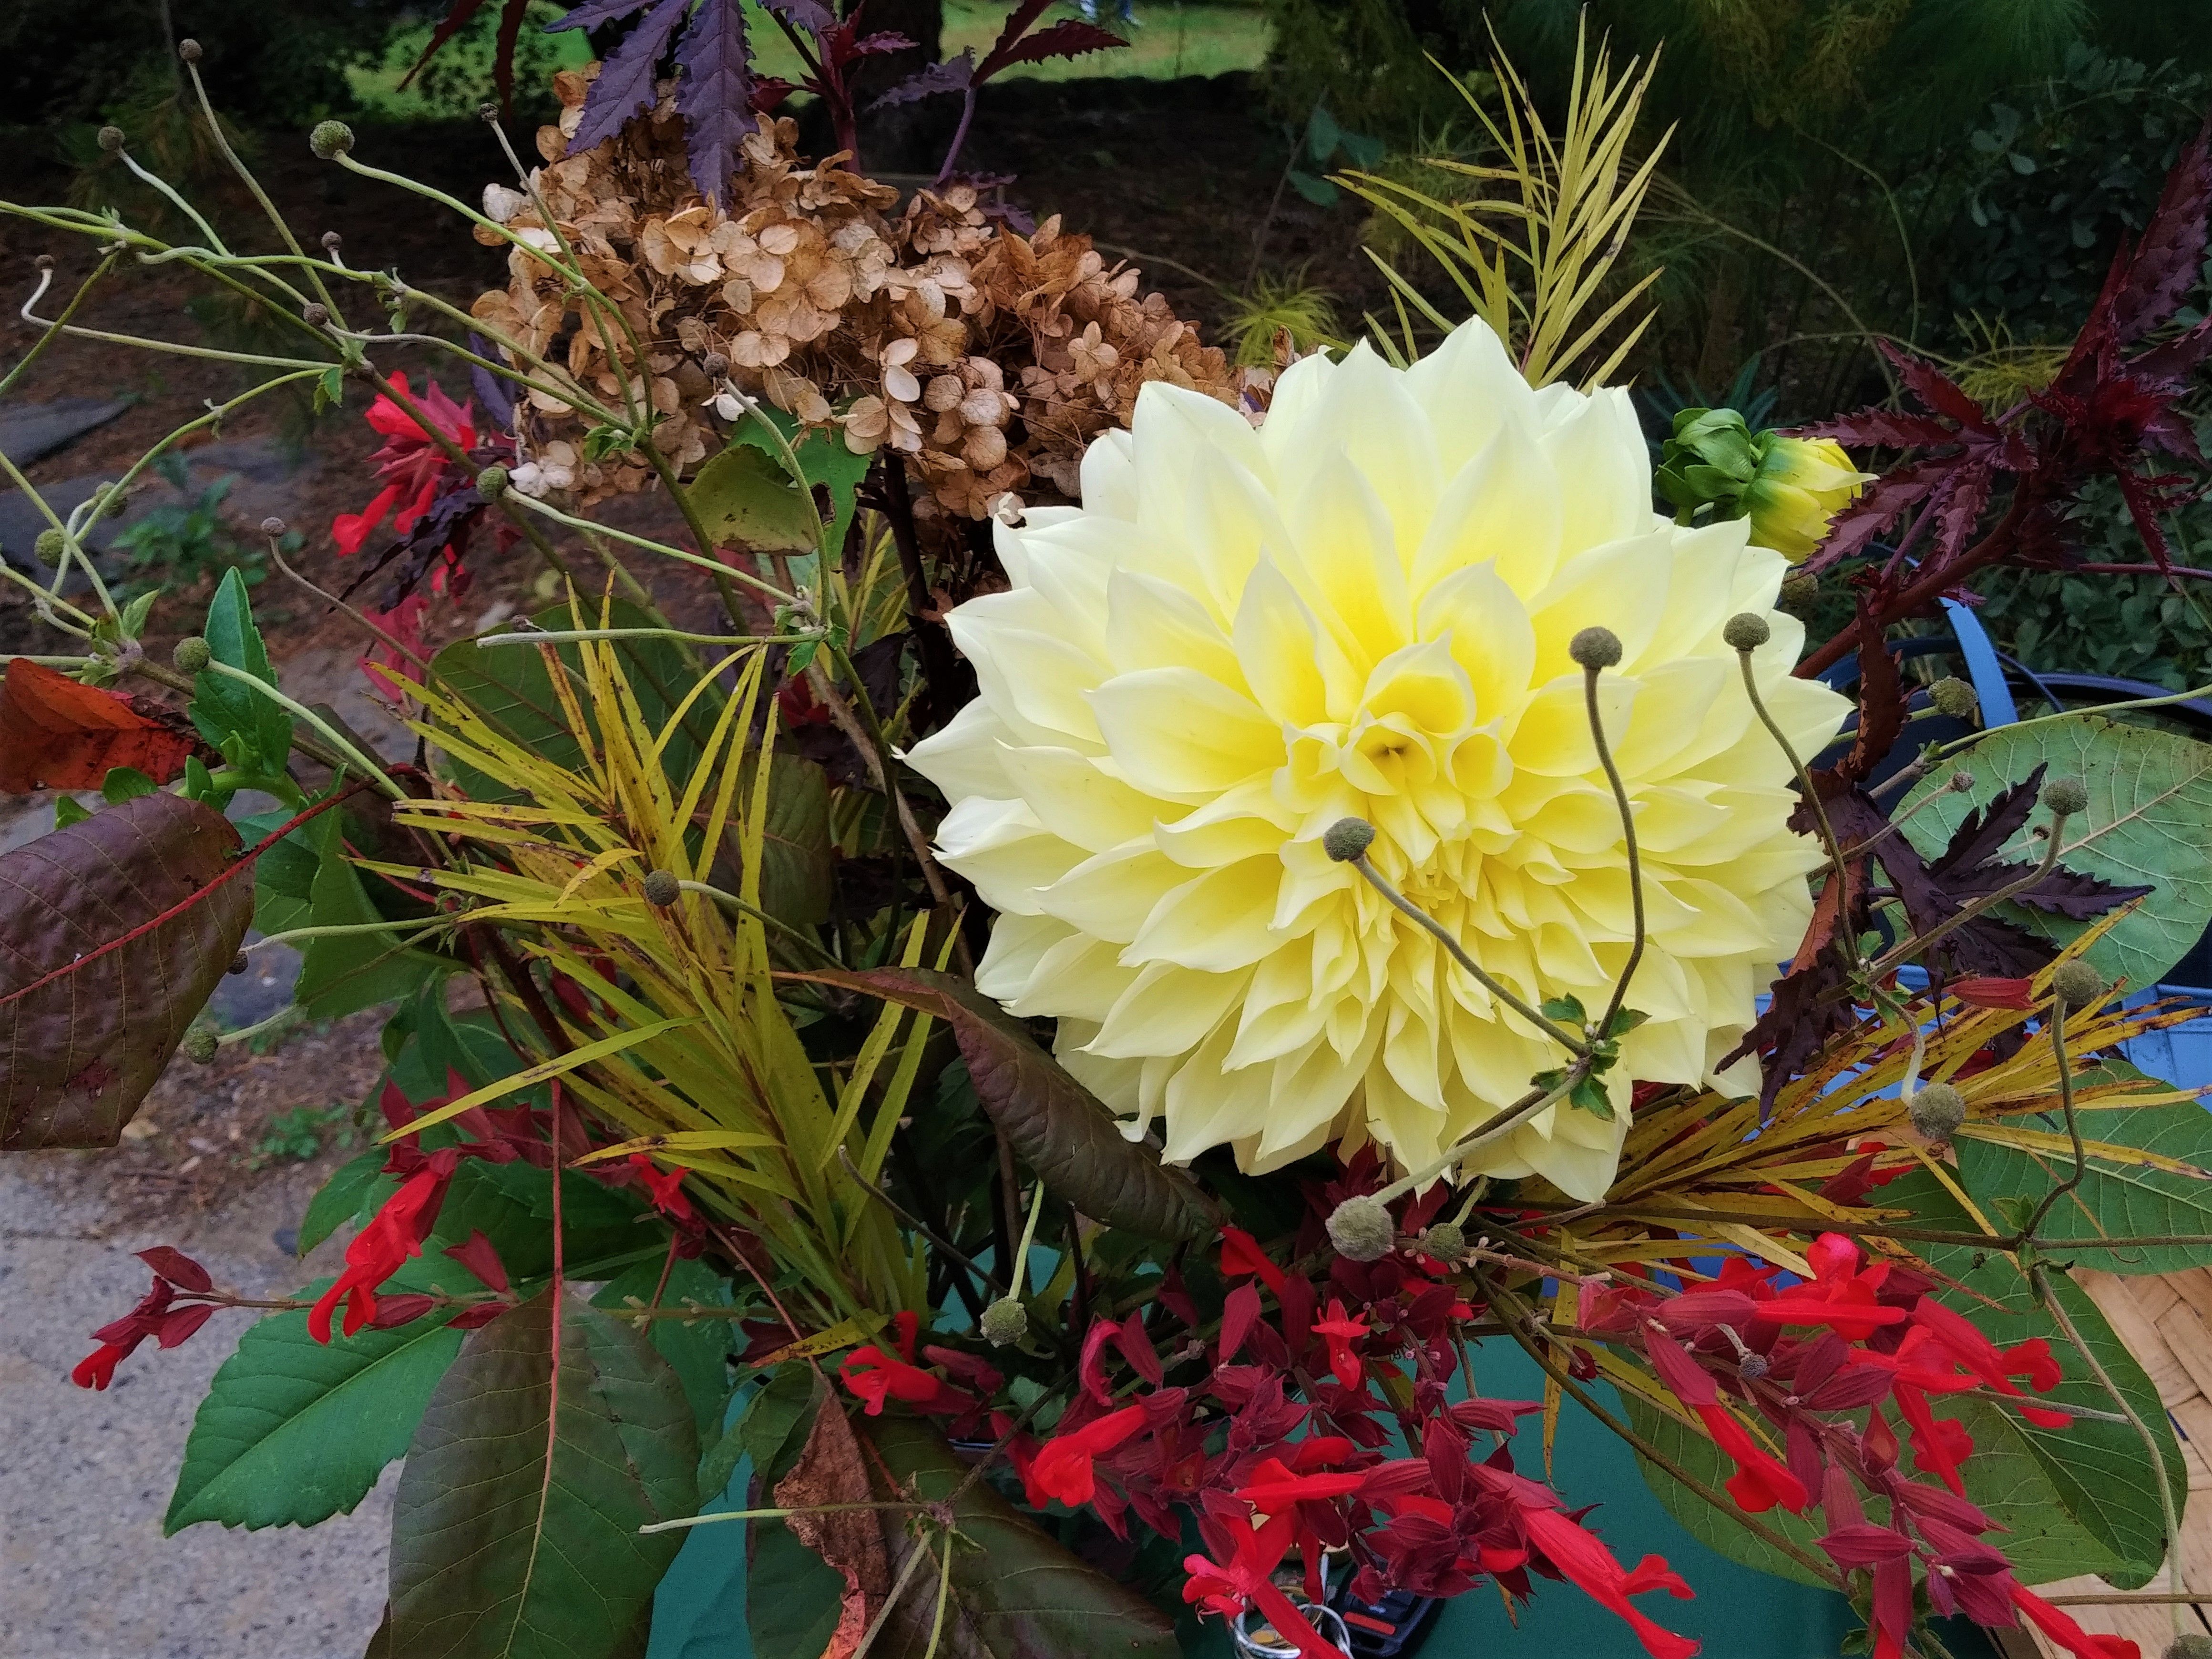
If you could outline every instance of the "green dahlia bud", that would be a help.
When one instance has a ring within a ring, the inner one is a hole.
[[[2040,799],[2044,807],[2056,816],[2063,817],[2079,813],[2086,809],[2087,799],[2086,786],[2081,778],[2070,776],[2063,776],[2051,779],[2044,787]]]
[[[34,542],[34,551],[41,562],[51,566],[58,562],[67,548],[66,537],[62,531],[50,527],[39,532]]]
[[[1974,718],[1978,712],[1978,698],[1973,689],[1968,683],[1955,677],[1947,677],[1936,682],[1929,690],[1929,702],[1939,713],[1955,719],[1968,720]]]
[[[1352,862],[1364,856],[1376,838],[1376,831],[1372,824],[1361,818],[1347,817],[1336,821],[1322,835],[1322,847],[1333,861]]]
[[[1459,1226],[1449,1222],[1438,1222],[1431,1224],[1416,1237],[1415,1245],[1421,1253],[1440,1261],[1456,1262],[1464,1257],[1468,1248],[1464,1232]]]
[[[1869,476],[1857,471],[1844,452],[1831,440],[1796,438],[1771,430],[1753,434],[1736,410],[1693,408],[1678,413],[1654,481],[1658,490],[1675,508],[1679,524],[1749,518],[1753,543],[1780,551],[1793,562],[1800,562],[1820,544],[1834,514],[1855,497]]]
[[[1932,1082],[1923,1086],[1910,1100],[1908,1111],[1914,1129],[1926,1139],[1936,1142],[1948,1141],[1966,1120],[1966,1106],[1960,1091],[1948,1083]]]
[[[1729,619],[1723,629],[1723,641],[1731,648],[1739,652],[1753,651],[1766,644],[1771,636],[1771,625],[1764,618],[1754,612],[1739,612]]]
[[[495,501],[507,493],[510,484],[510,475],[507,468],[496,465],[484,467],[477,475],[476,487],[480,495],[487,501]]]
[[[320,122],[310,131],[309,143],[311,150],[317,158],[327,161],[349,151],[354,147],[355,137],[351,129],[343,122],[331,119]]]
[[[1365,1262],[1379,1260],[1389,1253],[1395,1242],[1395,1225],[1385,1205],[1373,1196],[1359,1195],[1345,1200],[1329,1216],[1325,1226],[1334,1246],[1341,1255],[1354,1261]]]
[[[2063,962],[2052,970],[2051,988],[2058,1001],[2070,1012],[2094,1007],[2104,1000],[2109,989],[2102,976],[2087,962],[2076,958]]]
[[[218,1033],[206,1026],[197,1026],[188,1030],[182,1042],[181,1050],[187,1058],[198,1063],[204,1064],[214,1060],[219,1048]]]
[[[179,672],[194,676],[206,669],[212,659],[210,647],[205,639],[198,636],[187,636],[178,641],[173,650],[173,664]]]
[[[665,869],[655,869],[647,873],[643,884],[644,895],[648,902],[660,908],[673,906],[681,896],[682,890],[679,879]]]
[[[1617,665],[1622,659],[1623,647],[1617,635],[1602,625],[1583,629],[1574,635],[1569,645],[1569,654],[1574,661],[1586,671],[1595,672]]]
[[[1005,1347],[1018,1342],[1027,1333],[1029,1322],[1025,1306],[1012,1296],[996,1299],[984,1309],[980,1322],[980,1329],[986,1340],[995,1347]]]

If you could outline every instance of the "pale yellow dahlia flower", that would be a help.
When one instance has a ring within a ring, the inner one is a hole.
[[[1037,509],[996,536],[1012,590],[973,599],[949,617],[981,695],[909,757],[952,803],[939,833],[943,855],[999,913],[977,983],[1018,1014],[1058,1018],[1060,1058],[1141,1133],[1158,1119],[1172,1161],[1226,1142],[1252,1170],[1370,1136],[1414,1166],[1471,1133],[1565,1058],[1320,845],[1328,825],[1354,814],[1378,827],[1373,864],[1529,1002],[1570,994],[1598,1011],[1631,948],[1631,902],[1622,827],[1595,754],[1568,641],[1586,626],[1613,629],[1626,654],[1601,683],[1607,730],[1636,806],[1650,940],[1626,1000],[1650,1018],[1625,1042],[1611,1121],[1560,1103],[1473,1156],[1468,1170],[1544,1176],[1578,1200],[1601,1197],[1617,1167],[1631,1080],[1701,1081],[1753,1018],[1753,1000],[1803,933],[1818,846],[1784,826],[1795,800],[1788,763],[1753,714],[1722,624],[1746,609],[1768,617],[1773,636],[1754,658],[1763,697],[1804,754],[1838,731],[1844,700],[1791,674],[1803,629],[1771,608],[1787,561],[1747,544],[1742,521],[1681,529],[1653,513],[1648,453],[1625,391],[1530,390],[1484,325],[1472,321],[1406,372],[1358,346],[1340,363],[1313,356],[1286,370],[1260,428],[1212,399],[1155,382],[1138,399],[1131,432],[1108,432],[1085,455],[1081,508]]]

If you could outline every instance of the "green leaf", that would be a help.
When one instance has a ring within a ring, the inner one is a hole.
[[[2192,1164],[2207,1174],[2191,1176],[2088,1158],[2083,1182],[2053,1206],[2039,1231],[2039,1240],[2059,1255],[2071,1241],[2212,1232],[2212,1114],[2192,1100],[2173,1104],[2080,1112],[2084,1139],[2134,1147]],[[1960,1183],[1984,1205],[2038,1200],[2073,1171],[2072,1156],[2030,1153],[1977,1139],[1970,1128],[1954,1140]],[[2141,1245],[2085,1252],[2078,1258],[2084,1266],[2119,1273],[2160,1273],[2212,1264],[2212,1245]],[[2087,1083],[2141,1078],[2146,1089],[2166,1089],[2123,1061],[2110,1061],[2082,1079]],[[2036,1125],[2063,1133],[2063,1123],[2054,1113]]]
[[[1293,168],[1287,172],[1287,180],[1301,197],[1317,206],[1324,208],[1334,207],[1341,194],[1334,184],[1325,179]]]
[[[1310,112],[1307,130],[1306,153],[1316,164],[1325,164],[1337,149],[1342,137],[1341,129],[1325,108],[1316,103]]]
[[[956,1544],[940,1655],[1115,1655],[1119,1659],[1175,1659],[1179,1651],[1171,1621],[1142,1596],[1077,1559],[1037,1528],[987,1482],[967,1482],[968,1469],[936,1428],[916,1419],[885,1415],[854,1425],[879,1453],[894,1481],[914,1486],[923,1501],[943,1501],[964,1486],[953,1508],[962,1541]],[[933,1564],[924,1562],[886,1624],[871,1659],[920,1659],[930,1648],[937,1599]],[[894,1578],[919,1542],[906,1517],[892,1514],[883,1525]],[[933,1528],[927,1537],[933,1549],[943,1547]]]
[[[391,1556],[392,1647],[413,1659],[602,1659],[633,1652],[655,1587],[683,1541],[681,1532],[641,1535],[639,1527],[694,1513],[698,1444],[691,1412],[675,1373],[632,1328],[572,1300],[562,1310],[557,1380],[554,1365],[553,1297],[548,1291],[472,1334],[438,1386],[410,1446],[395,1507]]]
[[[275,934],[308,926],[313,907],[313,884],[319,863],[312,823],[291,832],[257,858],[253,872],[255,902],[253,926],[264,934]],[[236,820],[236,826],[247,845],[257,843],[295,816],[289,808],[281,808]]]
[[[790,414],[769,405],[755,404],[754,416],[734,428],[732,441],[757,447],[776,461],[780,477],[788,477],[763,422],[773,426],[793,447],[793,454],[810,485],[827,491],[830,501],[830,546],[842,550],[854,508],[854,494],[872,463],[872,456],[854,453],[843,441],[841,428],[806,428]]]
[[[1969,1497],[2014,1532],[2002,1546],[2029,1583],[2094,1572],[2127,1589],[2146,1583],[2163,1557],[2162,1517],[2149,1455],[2130,1425],[2081,1419],[2057,1431],[2037,1428],[1988,1401],[1953,1401],[1978,1447],[1963,1470]],[[2026,1279],[2009,1256],[1966,1247],[1916,1245],[1930,1265],[1966,1288],[1938,1293],[2002,1346],[2043,1336],[2063,1372],[2064,1381],[2037,1401],[2111,1411],[2114,1406],[2049,1314],[2034,1304]],[[2169,1419],[2150,1381],[2086,1293],[2062,1273],[2053,1271],[2052,1289],[2099,1359],[2160,1441],[2178,1508],[2186,1497],[2185,1474]],[[1882,1202],[1910,1207],[1929,1227],[1973,1231],[1972,1222],[1930,1176],[1917,1170],[1882,1188]]]
[[[888,969],[823,975],[826,981],[929,1013],[951,1025],[982,1108],[1049,1190],[1087,1217],[1153,1239],[1182,1241],[1206,1236],[1220,1225],[1215,1206],[1188,1175],[1164,1165],[1155,1148],[1125,1139],[1107,1108],[1032,1040],[1022,1027],[966,981],[929,970]]]
[[[816,551],[822,525],[812,495],[796,487],[779,458],[753,444],[738,441],[702,465],[685,492],[716,548],[738,546],[758,551]]]
[[[1550,1019],[1570,1024],[1579,1032],[1588,1023],[1588,1014],[1579,1000],[1570,995],[1552,998],[1540,1005],[1540,1012]]]
[[[403,946],[397,933],[382,932],[320,937],[306,942],[294,1000],[313,1018],[332,1018],[413,994],[429,978],[444,974],[449,965],[435,956]],[[315,847],[319,864],[309,887],[309,922],[315,927],[356,926],[385,921],[370,899],[357,870],[346,855],[341,811],[331,811],[303,827]]]
[[[1646,1484],[1670,1515],[1698,1540],[1729,1559],[1777,1577],[1829,1589],[1830,1582],[1803,1565],[1708,1502],[1638,1452],[1636,1463]],[[1736,1468],[1711,1439],[1630,1391],[1622,1389],[1620,1396],[1631,1426],[1662,1454],[1714,1490],[1723,1490]],[[1777,1506],[1759,1519],[1818,1559],[1826,1559],[1814,1541],[1828,1529],[1816,1512],[1796,1516]],[[1887,1523],[1887,1500],[1869,1497],[1867,1508],[1878,1524]]]
[[[137,595],[126,603],[119,621],[119,631],[123,638],[137,639],[143,634],[144,626],[154,604],[163,589],[155,586]]]
[[[196,678],[191,714],[196,727],[219,749],[228,736],[242,740],[246,767],[271,777],[282,775],[291,748],[292,715],[277,703],[236,681],[204,669]],[[244,574],[234,565],[227,571],[210,605],[204,633],[214,660],[246,673],[273,687],[278,683],[252,616]]]
[[[1339,141],[1355,167],[1370,171],[1377,167],[1388,154],[1388,143],[1380,137],[1344,131],[1339,134]]]
[[[58,830],[65,830],[85,822],[94,816],[91,810],[83,805],[72,794],[62,793],[55,798],[55,826]]]
[[[714,1433],[721,1423],[731,1388],[727,1362],[732,1324],[728,1319],[710,1316],[693,1321],[657,1317],[647,1325],[648,1340],[678,1374],[703,1437]],[[679,1309],[691,1303],[711,1306],[727,1306],[731,1301],[728,1282],[699,1260],[678,1258],[670,1267],[659,1304],[664,1309]],[[665,1261],[643,1260],[605,1285],[592,1303],[618,1316],[629,1306],[629,1297],[648,1304],[661,1278]]]
[[[298,1230],[295,1255],[303,1259],[346,1221],[362,1213],[370,1195],[378,1184],[389,1155],[384,1148],[374,1148],[356,1156],[335,1170],[310,1200]]]
[[[101,787],[102,797],[111,805],[155,793],[158,787],[153,779],[137,769],[124,766],[109,769],[104,778]]]
[[[462,1334],[446,1328],[448,1312],[437,1312],[391,1330],[368,1329],[319,1345],[307,1333],[306,1310],[272,1314],[251,1328],[217,1372],[197,1414],[164,1524],[165,1534],[204,1520],[254,1528],[279,1524],[310,1525],[354,1508],[375,1484],[385,1465],[404,1455],[434,1387],[461,1347]],[[443,1243],[434,1238],[393,1280],[395,1289],[474,1288],[467,1272],[438,1254]],[[299,1294],[318,1296],[331,1281],[325,1278]]]
[[[2087,954],[2091,963],[2109,978],[2124,976],[2136,988],[2155,984],[2195,944],[2212,921],[2212,745],[2150,728],[2085,714],[2045,723],[1998,728],[1934,773],[1906,798],[1905,811],[1929,800],[1906,822],[1903,831],[1925,857],[1939,854],[1966,813],[2047,762],[2050,776],[2079,776],[2088,791],[2088,810],[2067,823],[2063,865],[2118,884],[2153,884],[2159,890],[2119,921]],[[2090,924],[2007,905],[1999,913],[2054,940],[2069,941]],[[1952,775],[1963,765],[1976,780],[1972,791],[1948,795]]]

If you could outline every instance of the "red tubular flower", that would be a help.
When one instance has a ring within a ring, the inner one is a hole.
[[[1277,1632],[1295,1644],[1303,1659],[1346,1659],[1340,1650],[1320,1637],[1271,1576],[1294,1540],[1297,1519],[1294,1511],[1287,1511],[1258,1528],[1239,1531],[1227,1564],[1194,1554],[1185,1559],[1184,1601],[1233,1620],[1249,1605],[1257,1607]]]
[[[1037,1508],[1054,1498],[1072,1508],[1091,1501],[1097,1488],[1093,1460],[1126,1442],[1144,1427],[1146,1414],[1143,1406],[1131,1406],[1109,1413],[1069,1432],[1057,1436],[1042,1445],[1023,1474],[1029,1501]]]
[[[2010,1600],[2045,1637],[2080,1659],[2141,1659],[2140,1649],[2135,1642],[2111,1635],[2093,1635],[2085,1632],[2073,1618],[2015,1582],[2010,1588]]]
[[[1633,1570],[1624,1570],[1601,1540],[1559,1511],[1528,1506],[1522,1510],[1521,1519],[1532,1543],[1559,1573],[1631,1626],[1652,1659],[1687,1659],[1701,1651],[1699,1642],[1662,1627],[1630,1601],[1629,1596],[1662,1588],[1678,1599],[1689,1599],[1694,1593],[1660,1556],[1646,1555]]]
[[[1802,1512],[1809,1500],[1804,1485],[1784,1464],[1759,1447],[1726,1405],[1717,1401],[1693,1407],[1716,1443],[1738,1465],[1738,1472],[1725,1483],[1727,1491],[1746,1513],[1761,1513],[1778,1504],[1792,1512]]]
[[[125,1343],[101,1342],[98,1347],[71,1370],[71,1381],[76,1386],[103,1391],[110,1386],[117,1364],[137,1346],[137,1339]]]
[[[393,531],[403,537],[429,506],[450,459],[415,419],[391,398],[380,395],[372,404],[366,419],[386,440],[374,459],[385,487],[360,514],[338,515],[332,522],[332,534],[342,554],[356,554],[371,533],[398,509]],[[439,431],[465,451],[475,449],[479,442],[471,405],[453,404],[432,380],[417,402]],[[387,383],[404,395],[410,393],[406,374],[395,372]]]
[[[686,1172],[682,1168],[661,1171],[648,1153],[631,1153],[628,1160],[657,1212],[679,1223],[689,1223],[696,1218],[694,1209],[681,1189]]]
[[[450,1170],[428,1164],[414,1172],[347,1247],[345,1269],[323,1293],[308,1314],[308,1333],[319,1344],[331,1341],[332,1316],[341,1299],[347,1304],[343,1333],[350,1338],[376,1316],[376,1290],[421,1250],[422,1243],[434,1225],[450,1176]]]
[[[1223,1228],[1220,1269],[1224,1278],[1247,1274],[1255,1275],[1273,1291],[1280,1292],[1286,1279],[1283,1270],[1267,1257],[1251,1235],[1234,1227]]]
[[[1326,1339],[1332,1372],[1340,1385],[1347,1390],[1358,1388],[1363,1377],[1362,1363],[1352,1346],[1352,1342],[1369,1334],[1370,1328],[1362,1319],[1348,1316],[1340,1299],[1331,1298],[1327,1318],[1311,1323],[1311,1332]]]
[[[1961,1422],[1952,1419],[1936,1419],[1924,1393],[1917,1387],[1900,1379],[1893,1393],[1901,1414],[1911,1426],[1911,1440],[1917,1464],[1923,1473],[1938,1475],[1954,1496],[1966,1497],[1959,1469],[1974,1450],[1974,1441]]]
[[[2033,1006],[2032,981],[2023,977],[1974,976],[1953,980],[1943,988],[1959,1000],[1981,1008],[2027,1010]]]
[[[216,1304],[207,1302],[173,1308],[173,1295],[180,1289],[191,1294],[207,1294],[214,1288],[205,1268],[171,1246],[159,1246],[137,1253],[155,1273],[150,1287],[130,1313],[103,1326],[91,1334],[98,1346],[70,1370],[74,1385],[103,1391],[111,1385],[117,1365],[147,1340],[155,1340],[161,1348],[174,1348],[197,1332],[213,1314]]]
[[[1859,1248],[1838,1234],[1823,1234],[1805,1254],[1815,1273],[1813,1281],[1778,1293],[1759,1303],[1754,1316],[1759,1321],[1792,1325],[1827,1326],[1847,1341],[1862,1341],[1879,1328],[1904,1322],[1909,1316],[1904,1308],[1878,1306],[1875,1294],[1889,1273],[1888,1263],[1880,1262],[1861,1271]]]

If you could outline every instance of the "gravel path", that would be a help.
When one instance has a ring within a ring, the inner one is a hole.
[[[309,1529],[279,1528],[249,1534],[203,1523],[165,1540],[160,1525],[194,1412],[210,1377],[250,1322],[247,1314],[221,1314],[183,1347],[167,1352],[149,1345],[122,1364],[108,1393],[74,1388],[67,1371],[90,1347],[84,1333],[126,1310],[145,1290],[149,1276],[132,1250],[173,1242],[203,1262],[219,1283],[254,1294],[286,1293],[328,1267],[329,1244],[303,1265],[278,1249],[271,1233],[296,1221],[313,1181],[301,1170],[270,1172],[222,1209],[192,1218],[187,1231],[113,1229],[94,1182],[39,1178],[40,1160],[81,1158],[64,1152],[0,1158],[0,1293],[9,1310],[0,1334],[0,1653],[22,1659],[359,1659],[381,1614],[386,1538],[396,1468],[355,1512]]]

